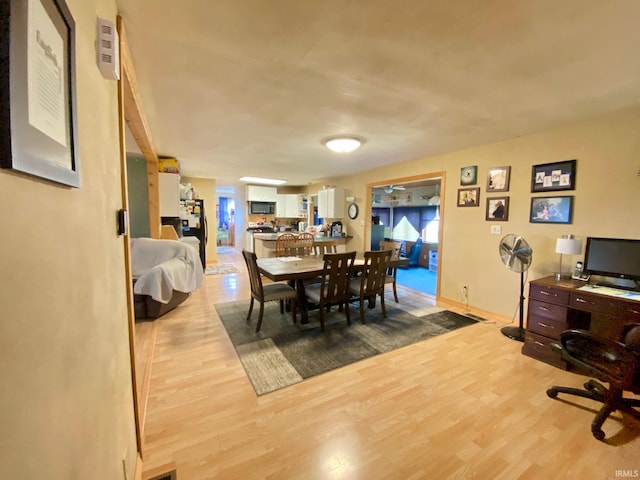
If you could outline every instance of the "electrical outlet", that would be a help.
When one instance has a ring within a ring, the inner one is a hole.
[[[492,225],[491,228],[491,234],[496,235],[498,235],[502,233],[502,227],[499,225]]]
[[[360,222],[360,226],[363,227],[364,227],[364,220],[361,220]]]

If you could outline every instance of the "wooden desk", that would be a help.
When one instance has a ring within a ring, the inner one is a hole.
[[[567,369],[567,365],[557,354],[552,351],[549,345],[558,339],[561,332],[568,329],[587,329],[600,338],[619,340],[624,324],[640,322],[640,301],[622,296],[615,296],[598,293],[598,287],[585,289],[585,282],[565,278],[556,282],[554,275],[530,281],[526,332],[522,353],[563,369]]]
[[[297,307],[300,314],[302,323],[308,323],[308,307],[305,294],[304,283],[304,279],[311,279],[322,275],[324,266],[324,261],[319,256],[307,256],[291,261],[285,260],[289,257],[276,257],[262,258],[257,260],[258,268],[261,274],[275,282],[282,281],[287,281],[295,284],[298,294],[297,301],[298,299]],[[409,264],[409,258],[399,258],[390,262],[390,267],[396,267]],[[356,258],[353,266],[356,271],[361,270],[365,261],[361,258]]]

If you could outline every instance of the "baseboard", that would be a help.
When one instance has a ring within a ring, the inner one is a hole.
[[[140,454],[138,453],[137,455],[135,472],[134,476],[134,480],[142,480],[142,460]]]

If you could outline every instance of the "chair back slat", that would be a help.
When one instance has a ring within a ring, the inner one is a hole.
[[[388,269],[392,254],[391,250],[380,250],[378,251],[366,251],[364,254],[364,265],[361,277],[361,291],[366,294],[377,294],[384,290],[385,276]]]
[[[352,252],[324,254],[323,258],[324,262],[321,290],[324,302],[329,303],[338,303],[346,301],[349,295],[348,287],[350,278],[352,277],[353,268],[356,252]]]
[[[381,250],[392,250],[392,255],[390,259],[395,260],[399,259],[401,248],[401,243],[394,241],[381,241],[379,244]]]
[[[257,257],[255,253],[243,249],[243,255],[248,271],[250,281],[252,297],[257,298],[262,298],[263,294],[263,288],[262,281],[257,264]]]
[[[320,256],[324,255],[326,253],[337,253],[337,241],[333,240],[328,241],[323,241],[314,243],[314,247],[313,245],[315,255]]]
[[[279,235],[276,239],[276,257],[290,256],[294,256],[296,253],[295,245],[296,241],[296,236],[291,233],[286,233]]]
[[[310,233],[306,232],[301,232],[295,240],[296,255],[301,256],[307,256],[312,253],[314,240],[314,235]]]

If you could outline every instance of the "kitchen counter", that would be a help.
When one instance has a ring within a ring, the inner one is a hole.
[[[266,258],[275,256],[275,247],[276,239],[283,233],[292,233],[296,235],[300,232],[284,232],[280,233],[254,233],[255,247],[255,252],[258,258]],[[352,237],[348,236],[338,237],[331,237],[322,235],[314,236],[314,243],[319,243],[336,240],[337,244],[338,252],[346,252],[346,244]]]

